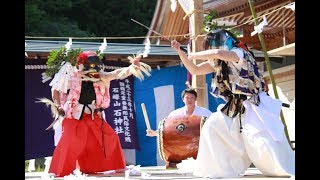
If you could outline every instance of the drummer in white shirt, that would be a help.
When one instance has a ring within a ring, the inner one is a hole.
[[[167,117],[170,117],[182,115],[196,115],[206,117],[208,118],[212,113],[211,111],[207,109],[196,105],[197,93],[194,89],[186,89],[182,91],[181,96],[185,106],[182,107],[175,110],[170,113]],[[146,136],[150,136],[150,137],[154,136],[158,136],[158,130],[155,131],[151,129],[147,129],[146,132],[147,132]]]

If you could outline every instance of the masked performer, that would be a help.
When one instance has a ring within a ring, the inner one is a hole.
[[[204,39],[204,51],[186,54],[180,50],[180,44],[175,40],[171,42],[171,46],[177,51],[184,65],[192,75],[202,75],[214,72],[214,76],[212,84],[211,92],[214,96],[223,98],[227,103],[219,105],[216,112],[211,115],[204,124],[200,136],[199,147],[197,157],[194,163],[193,174],[197,176],[214,178],[235,177],[243,175],[248,167],[253,163],[264,175],[271,176],[287,176],[294,175],[295,171],[295,162],[294,153],[289,144],[284,131],[284,126],[281,121],[280,114],[282,102],[267,95],[264,81],[256,63],[252,52],[247,49],[246,45],[239,41],[234,34],[225,30],[216,30],[208,33]],[[194,59],[207,60],[199,64],[195,65],[192,60]]]
[[[110,101],[109,87],[112,80],[124,78],[132,74],[139,78],[143,77],[141,70],[149,75],[150,68],[151,67],[139,61],[143,55],[139,55],[133,58],[129,57],[132,64],[128,67],[122,68],[109,72],[105,72],[101,70],[102,62],[95,52],[87,51],[80,53],[76,60],[76,65],[72,66],[70,62],[66,62],[60,69],[51,82],[52,90],[53,102],[57,107],[59,115],[63,117],[62,122],[62,132],[61,137],[54,151],[51,164],[49,169],[49,173],[54,173],[57,178],[71,174],[76,168],[77,162],[81,172],[87,174],[112,170],[119,170],[124,169],[126,165],[120,142],[118,136],[112,128],[103,118],[103,109],[108,108]]]

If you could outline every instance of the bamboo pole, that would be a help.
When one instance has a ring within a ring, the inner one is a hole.
[[[265,42],[263,37],[261,33],[257,32],[259,38],[264,55],[267,67],[268,72],[270,77],[270,81],[271,81],[274,93],[276,99],[279,99],[278,94],[276,87],[276,84],[273,76],[271,67],[268,54],[267,53]],[[284,126],[284,129],[287,140],[289,143],[292,149],[293,149],[293,147],[290,141],[289,135],[288,132],[287,127],[282,110],[281,110],[280,114],[281,120]],[[255,26],[259,25],[258,24],[257,16],[256,15],[255,8],[253,2],[253,0],[248,0],[254,21]]]

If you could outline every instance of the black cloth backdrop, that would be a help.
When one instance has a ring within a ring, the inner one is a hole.
[[[52,123],[53,119],[50,107],[46,107],[43,103],[36,103],[37,99],[45,97],[51,99],[51,87],[49,86],[50,80],[42,84],[42,74],[46,69],[39,69],[39,65],[45,65],[45,62],[40,60],[35,60],[31,62],[24,61],[27,68],[25,68],[25,160],[44,157],[51,156],[55,147],[54,144],[54,130],[44,130]],[[131,76],[122,80],[117,80],[111,81],[110,90],[110,96],[111,100],[109,108],[105,110],[106,115],[106,119],[110,126],[118,133],[120,140],[123,149],[139,149],[139,145],[137,136],[135,115],[134,106],[134,97],[133,82],[135,78]],[[120,61],[103,61],[105,65],[120,67],[128,66],[128,64]],[[114,69],[106,69],[106,71],[110,71]],[[33,66],[36,69],[29,69]]]
[[[41,73],[43,73],[45,69],[26,69],[25,72],[25,160],[30,159],[51,156],[53,152],[54,146],[54,130],[44,130],[52,123],[53,119],[50,108],[45,106],[43,103],[36,103],[37,98],[41,98],[45,97],[51,99],[51,89],[49,85],[50,82],[42,83]]]

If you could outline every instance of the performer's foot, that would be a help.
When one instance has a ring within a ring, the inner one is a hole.
[[[166,162],[166,169],[173,168],[177,168],[176,164],[178,163],[170,162]]]
[[[114,171],[117,173],[122,173],[126,171],[128,169],[125,168],[123,169],[118,169]]]

